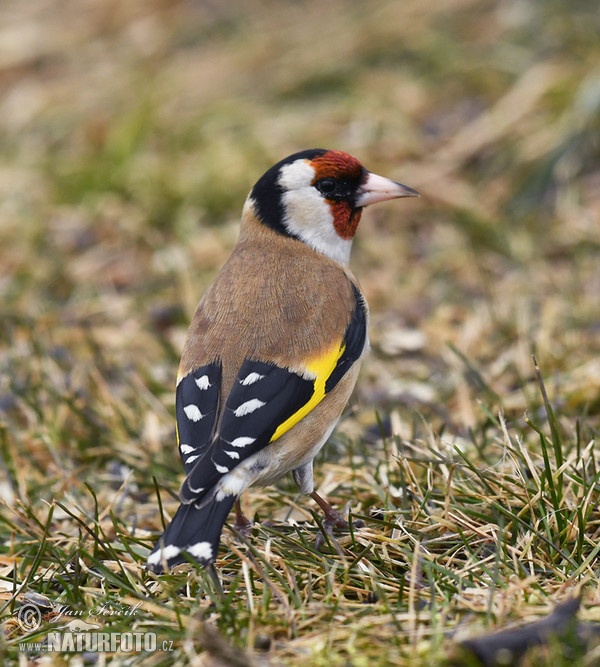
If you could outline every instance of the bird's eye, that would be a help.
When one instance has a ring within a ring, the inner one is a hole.
[[[335,180],[330,178],[323,178],[316,182],[316,186],[319,191],[325,196],[333,194],[336,190],[337,184]]]

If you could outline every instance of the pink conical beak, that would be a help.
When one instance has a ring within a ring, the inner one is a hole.
[[[357,207],[364,207],[376,203],[396,198],[411,197],[419,197],[420,195],[416,190],[381,176],[369,172],[367,179],[359,188],[357,193],[356,204]]]

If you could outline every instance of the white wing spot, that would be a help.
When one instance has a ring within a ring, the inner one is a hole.
[[[200,390],[204,390],[208,389],[211,385],[208,375],[204,375],[199,378],[195,378],[195,382],[198,387]]]
[[[255,398],[250,400],[243,403],[234,410],[234,415],[237,417],[241,417],[251,413],[264,406],[266,403]]]
[[[252,372],[239,382],[244,386],[248,386],[253,384],[263,378],[265,376],[256,372]]]
[[[215,467],[217,471],[218,472],[222,474],[228,473],[229,471],[230,470],[226,467],[215,463]]]
[[[196,448],[189,446],[191,445],[185,444],[181,444],[180,446],[180,450],[183,455],[185,455],[195,451]]]
[[[200,457],[198,456],[200,455],[195,455],[186,459],[184,463],[186,464],[186,465],[191,463]]]
[[[198,494],[202,493],[205,489],[205,487],[201,487],[195,488],[188,484],[188,486],[190,493],[194,494]]]
[[[184,407],[184,411],[189,420],[195,422],[200,420],[204,417],[197,405],[191,404]]]
[[[234,439],[230,444],[235,447],[242,448],[255,442],[256,438],[246,437],[242,436]]]
[[[211,543],[206,541],[203,541],[189,546],[185,549],[188,553],[198,559],[208,561],[212,560],[213,556],[213,549]]]
[[[240,454],[239,453],[234,451],[230,451],[224,450],[224,453],[228,455],[230,458],[235,460],[240,458]]]
[[[173,545],[167,545],[163,548],[159,549],[148,557],[148,563],[151,565],[159,564],[165,560],[169,561],[177,556],[181,553],[181,549]]]

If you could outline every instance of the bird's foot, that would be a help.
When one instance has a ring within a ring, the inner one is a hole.
[[[239,498],[235,503],[234,507],[235,511],[235,520],[233,526],[234,530],[244,537],[248,537],[251,533],[253,524],[253,522],[245,516],[242,510]]]
[[[326,514],[323,523],[324,528],[329,534],[334,528],[348,530],[350,529],[350,524],[348,520],[346,520],[342,514],[336,510],[332,508],[332,512]],[[360,520],[356,520],[352,522],[352,528],[360,528],[364,527],[364,522]]]
[[[333,529],[349,530],[351,528],[350,524],[339,511],[333,507],[323,498],[315,492],[310,495],[324,512],[324,519],[322,523],[323,531],[317,534],[316,543],[317,550],[321,547],[325,541],[325,535],[333,538]],[[357,520],[352,522],[352,528],[360,528],[365,526],[363,521]]]

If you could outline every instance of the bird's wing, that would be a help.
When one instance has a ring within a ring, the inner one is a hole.
[[[222,366],[220,361],[216,361],[210,364],[199,367],[181,379],[177,386],[176,395],[176,416],[178,448],[186,473],[189,474],[198,460],[204,455],[213,441],[219,409],[219,400],[222,375]]]
[[[183,503],[200,502],[217,481],[246,459],[279,438],[313,410],[338,383],[363,352],[366,340],[366,305],[358,289],[353,285],[355,301],[353,314],[344,335],[339,342],[306,361],[302,369],[290,369],[269,362],[247,359],[242,364],[233,387],[225,402],[216,431],[211,440],[206,440],[210,429],[214,429],[217,400],[214,396],[208,408],[198,406],[191,395],[187,409],[183,402],[177,410],[178,429],[182,444],[184,433],[189,443],[198,443],[183,456],[187,474],[179,495]],[[216,363],[192,372],[180,382],[186,389],[181,392],[187,397],[187,388],[194,394],[211,391],[212,387],[196,391],[199,377],[209,377],[205,384],[218,376]],[[206,370],[213,369],[214,376]]]

